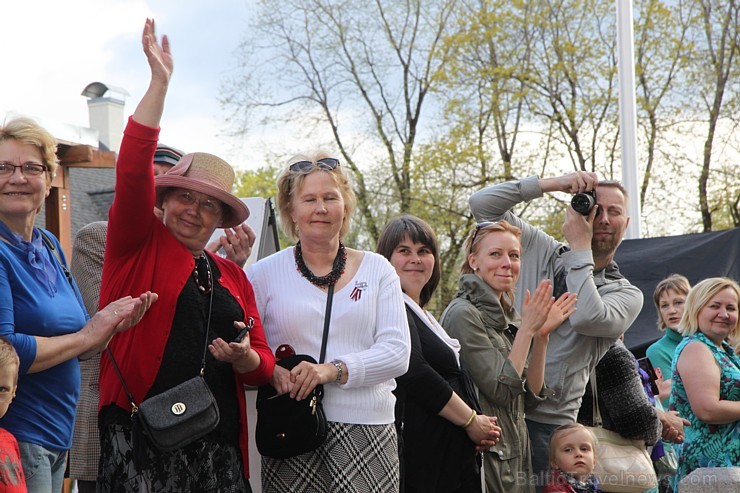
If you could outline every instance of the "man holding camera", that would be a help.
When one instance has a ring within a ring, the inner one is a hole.
[[[533,464],[538,487],[547,479],[549,438],[553,430],[561,425],[575,421],[590,372],[613,343],[627,330],[642,309],[643,294],[621,275],[613,258],[628,224],[626,189],[619,183],[612,181],[599,181],[596,174],[579,171],[564,176],[541,179],[535,176],[486,188],[473,194],[470,199],[471,210],[477,221],[505,220],[522,230],[521,270],[517,285],[517,307],[520,311],[525,291],[533,292],[542,279],[551,279],[556,297],[566,291],[578,294],[576,312],[551,334],[546,357],[545,383],[553,395],[534,409],[527,410],[526,419],[530,436]],[[543,193],[557,191],[576,194],[567,210],[563,230],[567,244],[562,243],[516,216],[511,210],[517,204],[541,197]],[[532,478],[520,478],[526,482]]]

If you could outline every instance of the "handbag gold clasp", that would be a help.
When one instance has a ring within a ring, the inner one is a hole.
[[[316,414],[317,404],[317,399],[315,395],[314,395],[311,400],[311,404],[310,404],[312,408],[312,415],[314,415]]]

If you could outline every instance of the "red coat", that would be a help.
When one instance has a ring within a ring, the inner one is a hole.
[[[127,295],[136,296],[147,291],[157,293],[159,298],[137,326],[114,337],[109,346],[120,367],[124,378],[137,404],[142,401],[154,382],[160,366],[173,321],[178,298],[194,267],[194,260],[191,254],[152,213],[155,202],[154,180],[152,159],[156,148],[159,129],[146,127],[129,118],[116,167],[116,191],[110,214],[100,297],[100,307]],[[232,262],[209,254],[221,273],[219,281],[236,299],[244,311],[246,317],[252,316],[256,322],[250,333],[251,347],[259,354],[261,362],[258,368],[246,374],[236,373],[236,392],[240,409],[240,444],[246,477],[248,478],[248,438],[246,416],[246,405],[243,384],[256,386],[266,383],[272,375],[275,359],[266,342],[256,306],[252,287],[242,269]],[[100,372],[100,408],[113,403],[130,412],[131,406],[108,357],[103,354]]]

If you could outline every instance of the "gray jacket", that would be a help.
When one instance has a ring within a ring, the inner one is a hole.
[[[534,292],[540,280],[549,279],[555,283],[557,274],[563,272],[568,291],[578,294],[577,311],[551,335],[547,351],[545,378],[546,386],[554,391],[555,395],[527,413],[527,418],[536,422],[559,425],[575,421],[590,372],[609,348],[631,325],[642,308],[643,296],[640,290],[629,283],[619,272],[615,262],[602,271],[595,272],[592,250],[569,250],[567,246],[519,218],[511,210],[515,205],[543,196],[536,175],[517,181],[504,183],[481,190],[470,196],[470,206],[476,220],[506,220],[522,230],[522,251],[520,276],[517,282],[517,293]],[[519,311],[524,297],[520,294],[516,302]]]

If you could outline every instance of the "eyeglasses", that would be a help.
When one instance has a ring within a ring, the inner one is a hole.
[[[209,198],[201,199],[197,199],[194,195],[187,191],[178,191],[173,194],[174,198],[183,205],[192,205],[198,203],[199,207],[205,212],[212,215],[219,215],[222,211],[222,207],[218,201]]]
[[[471,251],[477,236],[480,229],[483,228],[490,226],[495,225],[499,223],[499,221],[485,221],[487,222],[483,222],[476,224],[472,237],[470,244]]]
[[[47,165],[35,163],[25,163],[20,165],[16,165],[6,162],[0,163],[0,178],[7,178],[13,175],[15,171],[15,168],[20,168],[23,175],[26,176],[38,176],[40,175],[49,169]]]
[[[340,164],[339,160],[334,158],[323,158],[314,162],[310,161],[300,161],[293,163],[289,166],[290,171],[300,173],[306,174],[310,172],[315,168],[317,168],[326,171],[331,171],[337,168]]]

